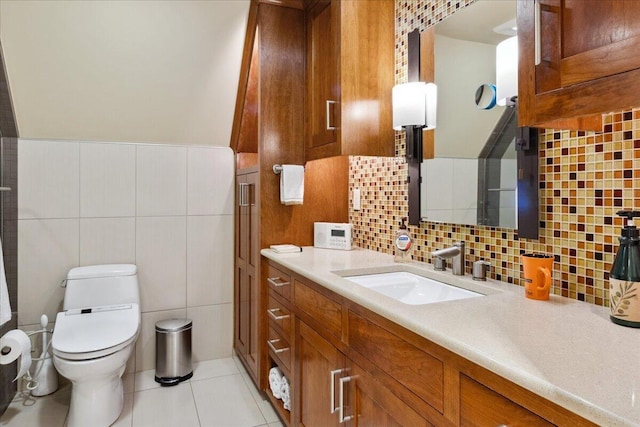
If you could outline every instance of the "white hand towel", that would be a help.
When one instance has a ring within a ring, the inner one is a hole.
[[[282,204],[287,205],[303,205],[304,187],[304,166],[296,165],[282,165],[282,170],[280,174],[280,199]]]
[[[269,370],[269,383],[273,396],[277,399],[281,399],[281,395],[282,381],[283,375],[279,368],[274,367]]]
[[[280,393],[284,408],[287,410],[291,410],[290,388],[290,384],[288,379],[284,376],[282,378],[281,385],[281,389]]]
[[[3,255],[2,250],[2,244],[0,241],[0,327],[10,320],[11,320],[12,315],[5,272]]]

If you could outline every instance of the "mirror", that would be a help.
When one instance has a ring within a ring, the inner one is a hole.
[[[516,203],[517,169],[515,142],[517,123],[515,108],[493,105],[492,97],[495,93],[495,53],[497,44],[515,34],[516,0],[480,0],[462,9],[435,26],[435,81],[438,86],[438,123],[435,132],[435,158],[423,161],[421,168],[421,216],[423,220],[463,224],[474,224],[516,228]]]

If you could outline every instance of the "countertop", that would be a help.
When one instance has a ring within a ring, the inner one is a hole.
[[[443,272],[434,271],[432,265],[414,262],[406,264],[406,270],[455,285],[482,292],[484,297],[422,305],[407,305],[344,279],[344,275],[373,273],[401,269],[403,264],[394,263],[391,255],[360,249],[345,251],[304,247],[301,253],[279,254],[270,249],[262,249],[261,255],[363,306],[457,354],[595,423],[605,426],[640,426],[640,330],[617,325],[609,321],[609,309],[554,295],[547,301],[525,299],[524,288],[490,279],[485,282],[473,281],[470,275],[453,276],[450,270]]]

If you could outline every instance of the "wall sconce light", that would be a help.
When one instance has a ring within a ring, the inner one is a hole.
[[[517,35],[499,43],[496,48],[496,74],[497,104],[503,106],[515,106],[518,93],[518,48]]]
[[[422,154],[422,129],[435,129],[436,125],[437,86],[433,83],[415,82],[406,83],[395,85],[392,90],[393,126],[395,130],[405,130],[407,134],[407,159],[417,158],[421,158]]]

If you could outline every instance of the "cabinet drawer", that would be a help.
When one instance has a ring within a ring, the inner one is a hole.
[[[291,276],[288,274],[269,264],[267,271],[267,280],[269,288],[273,290],[280,295],[289,301],[291,297]]]
[[[271,357],[278,363],[281,368],[284,368],[285,373],[290,378],[289,374],[291,370],[291,355],[292,351],[289,340],[281,335],[273,326],[269,326],[269,331],[267,343]]]
[[[270,291],[269,294],[267,310],[267,315],[270,325],[277,325],[282,331],[287,338],[291,337],[291,330],[292,318],[291,311],[287,308],[285,304],[278,299],[274,291]]]
[[[464,375],[460,375],[460,426],[493,425],[551,426],[553,425],[537,415],[476,381]]]
[[[350,311],[348,325],[349,346],[357,351],[390,376],[394,378],[440,413],[444,410],[444,393],[443,389],[444,373],[443,362],[385,329]]]
[[[322,331],[326,331],[336,336],[341,338],[342,334],[342,305],[303,283],[295,279],[294,288],[294,302],[296,309],[306,314],[321,325]]]

